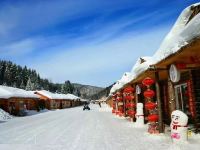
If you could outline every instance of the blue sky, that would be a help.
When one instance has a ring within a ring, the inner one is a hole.
[[[66,80],[73,82],[98,86],[105,87],[113,83],[120,78],[124,72],[129,72],[139,56],[151,56],[158,49],[160,44],[175,22],[182,10],[189,5],[198,2],[197,0],[106,0],[0,0],[0,59],[9,60],[22,66],[26,65],[30,68],[36,69],[42,78],[47,78],[54,82],[62,83]]]

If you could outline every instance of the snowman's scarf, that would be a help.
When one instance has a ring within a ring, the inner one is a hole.
[[[179,126],[180,127],[189,127],[187,125],[183,126],[175,124],[172,124],[173,127],[172,128],[173,130],[177,130]]]

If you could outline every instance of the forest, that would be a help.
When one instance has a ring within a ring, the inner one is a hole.
[[[51,82],[50,80],[41,78],[39,74],[36,71],[36,70],[31,69],[26,66],[23,67],[14,63],[13,63],[10,61],[0,60],[0,85],[10,86],[27,90],[47,90],[53,92],[68,94],[66,93],[72,93],[76,92],[76,95],[79,96],[79,91],[75,90],[74,87],[69,80],[65,81],[65,83],[63,84],[59,84]]]

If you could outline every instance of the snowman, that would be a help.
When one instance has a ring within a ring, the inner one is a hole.
[[[187,141],[187,132],[188,128],[187,126],[188,120],[188,116],[186,114],[179,110],[176,110],[172,112],[171,117],[171,125],[170,123],[171,131],[171,135],[172,141],[176,143],[183,142]]]
[[[144,126],[144,118],[143,107],[143,103],[137,103],[137,108],[135,118],[136,116],[136,125],[139,127]]]

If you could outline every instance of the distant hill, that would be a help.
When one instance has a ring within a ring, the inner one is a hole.
[[[90,97],[91,99],[96,100],[101,99],[103,97],[107,97],[109,95],[110,91],[110,90],[114,84],[111,85],[107,87],[95,94]]]
[[[100,97],[100,95],[107,95],[107,87],[105,91],[105,88],[87,85],[84,85],[76,83],[72,83],[68,80],[67,80],[63,83],[54,83],[47,79],[43,78],[40,77],[39,73],[35,72],[37,71],[32,69],[26,67],[26,66],[23,67],[14,63],[10,61],[2,60],[0,60],[0,85],[2,85],[14,87],[33,91],[36,90],[41,90],[41,89],[50,91],[52,92],[61,93],[65,94],[70,93],[85,99],[92,99],[96,97]]]
[[[80,96],[81,98],[90,99],[91,99],[92,96],[96,94],[97,94],[103,90],[105,89],[101,87],[99,87],[88,85],[84,85],[76,83],[71,83],[74,88],[74,90],[73,94]]]

